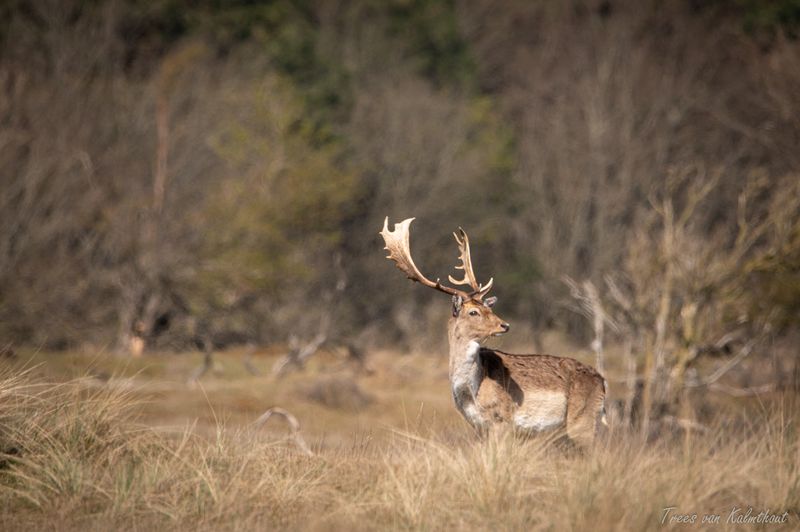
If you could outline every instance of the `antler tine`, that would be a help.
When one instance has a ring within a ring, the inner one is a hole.
[[[390,252],[387,258],[393,260],[398,268],[411,280],[451,295],[458,295],[465,299],[469,299],[469,295],[465,292],[457,289],[442,285],[438,279],[434,282],[426,278],[418,269],[412,260],[410,249],[410,232],[409,227],[414,218],[409,218],[395,225],[394,231],[390,231],[388,227],[388,215],[384,222],[383,230],[379,233],[383,238],[386,245],[385,249]]]
[[[461,265],[454,267],[464,271],[464,278],[461,280],[457,280],[451,276],[448,276],[449,281],[454,284],[470,286],[474,292],[479,291],[480,286],[476,279],[472,268],[470,250],[468,237],[464,230],[459,227],[461,238],[454,231],[453,235],[459,247]]]
[[[479,300],[483,298],[491,289],[493,285],[493,278],[488,281],[485,286],[477,282],[471,262],[471,256],[468,236],[464,230],[459,227],[460,239],[458,233],[453,233],[459,248],[461,264],[454,268],[464,270],[464,278],[460,281],[450,276],[448,278],[451,283],[459,285],[469,285],[473,290],[470,296]]]
[[[491,279],[484,285],[479,285],[477,292],[474,297],[480,300],[490,291],[493,286],[493,278],[489,278]]]

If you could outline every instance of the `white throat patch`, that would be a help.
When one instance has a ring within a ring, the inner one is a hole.
[[[479,358],[480,344],[475,341],[470,341],[467,345],[463,358],[454,365],[451,377],[452,392],[458,408],[468,421],[474,426],[479,427],[485,424],[477,404],[477,396],[483,376]]]
[[[480,349],[480,345],[477,341],[473,340],[468,343],[465,351],[467,360],[474,362],[478,362],[478,356]]]
[[[465,383],[469,386],[473,399],[477,398],[478,392],[482,378],[482,369],[480,365],[479,355],[480,351],[480,344],[473,340],[468,343],[465,353],[465,367],[464,377]]]

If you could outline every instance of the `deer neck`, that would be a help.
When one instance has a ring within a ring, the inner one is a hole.
[[[455,325],[455,320],[451,319],[449,326],[449,373],[451,386],[454,398],[458,407],[463,410],[466,402],[475,402],[483,375],[483,373],[479,358],[480,346],[478,342],[460,333]]]

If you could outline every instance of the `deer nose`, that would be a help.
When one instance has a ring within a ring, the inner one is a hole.
[[[500,327],[502,328],[504,332],[508,332],[509,328],[510,330],[510,326],[509,324],[504,322],[505,323],[501,323]]]

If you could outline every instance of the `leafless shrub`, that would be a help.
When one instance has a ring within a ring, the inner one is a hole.
[[[651,199],[653,210],[649,223],[641,228],[629,251],[623,270],[606,279],[606,293],[602,306],[585,287],[570,281],[574,296],[583,303],[584,312],[595,321],[598,315],[609,314],[624,345],[627,391],[623,419],[631,420],[638,379],[634,350],[643,355],[642,430],[648,433],[650,420],[680,413],[686,427],[694,424],[687,389],[700,387],[742,395],[775,388],[773,382],[735,391],[717,384],[722,377],[738,366],[757,349],[765,347],[763,341],[779,324],[775,310],[752,312],[755,294],[744,288],[752,285],[753,268],[767,257],[780,262],[774,251],[780,248],[784,257],[795,254],[789,228],[800,224],[800,201],[795,179],[782,180],[779,188],[771,190],[768,199],[754,206],[753,199],[766,189],[758,177],[748,182],[740,192],[737,210],[737,225],[731,232],[719,231],[709,238],[702,232],[703,208],[718,188],[718,176],[689,173],[673,175],[663,195]],[[700,377],[696,369],[703,358],[722,355],[722,360],[708,376]]]
[[[546,303],[559,298],[560,287],[552,282],[565,274],[598,283],[604,273],[617,270],[644,220],[649,192],[662,188],[669,175],[692,167],[718,174],[713,195],[705,199],[704,212],[695,229],[712,239],[711,232],[736,225],[736,204],[740,185],[758,173],[774,186],[787,171],[800,171],[796,155],[787,156],[790,144],[796,145],[800,128],[784,120],[797,109],[797,42],[782,40],[769,50],[760,49],[732,21],[704,11],[689,12],[684,4],[671,4],[649,12],[636,2],[582,2],[566,5],[513,2],[501,11],[491,2],[467,2],[460,11],[463,28],[477,53],[482,82],[496,94],[513,125],[519,148],[519,162],[513,179],[514,191],[526,205],[508,224],[516,248],[537,250],[533,257],[546,281],[527,294],[539,303],[526,311],[544,321],[555,318],[557,307]]]

